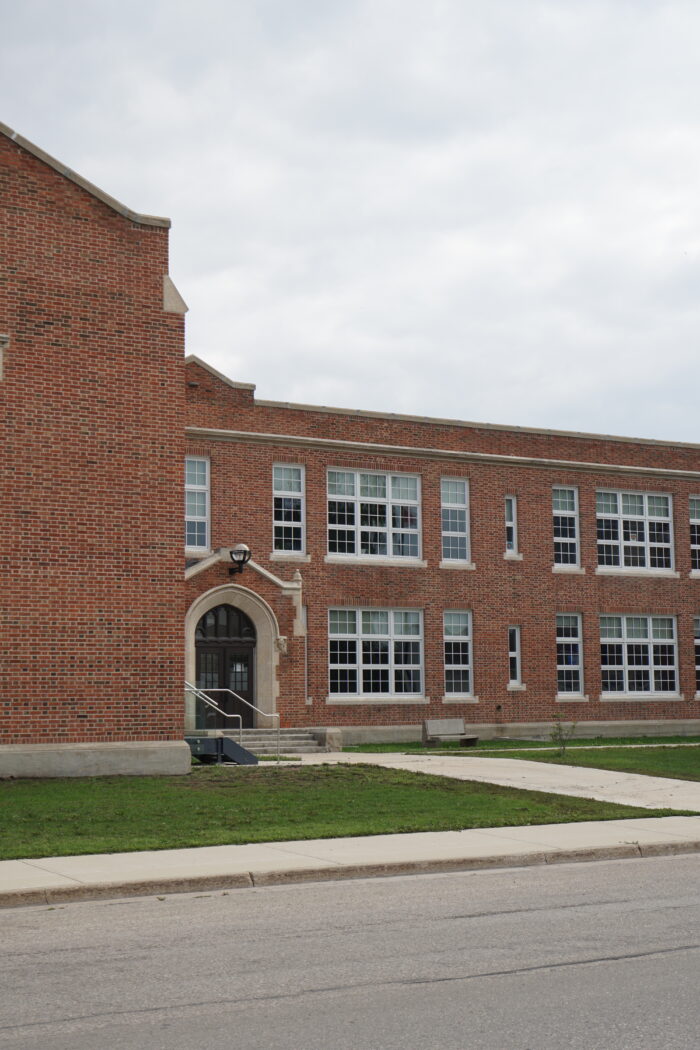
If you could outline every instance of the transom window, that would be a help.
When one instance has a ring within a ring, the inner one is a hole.
[[[304,545],[304,480],[302,467],[290,465],[273,465],[273,550],[279,552],[288,552],[303,553]]]
[[[419,610],[356,609],[330,609],[329,614],[329,690],[331,695],[361,696],[422,695],[423,639],[422,614]]]
[[[576,488],[554,487],[553,492],[553,515],[554,565],[570,565],[575,566],[579,565],[578,528],[578,493]]]
[[[190,550],[208,550],[209,546],[209,460],[203,457],[187,457],[185,461],[185,547]]]
[[[690,497],[690,535],[691,557],[691,568],[695,571],[700,571],[700,497]]]
[[[581,618],[579,614],[558,614],[556,618],[557,672],[557,694],[581,694],[583,690],[582,681],[581,634]]]
[[[642,694],[674,694],[677,689],[677,659],[675,618],[668,616],[606,616],[600,616],[602,691],[606,693]]]
[[[444,613],[444,652],[445,674],[445,694],[468,696],[472,694],[471,660],[471,613],[466,611],[449,611]]]
[[[442,478],[441,483],[441,508],[442,554],[443,560],[469,561],[468,485],[465,480]]]
[[[420,497],[418,476],[410,475],[328,470],[328,549],[331,554],[365,556],[418,558],[420,553]]]
[[[671,496],[633,492],[598,491],[596,497],[598,566],[613,566],[633,568],[671,569],[673,565],[671,518]]]

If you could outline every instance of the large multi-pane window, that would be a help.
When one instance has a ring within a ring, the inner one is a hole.
[[[673,558],[670,496],[635,492],[599,491],[596,495],[598,566],[631,568],[668,569],[673,568]]]
[[[695,683],[696,693],[700,695],[700,617],[696,617],[694,620],[694,636],[695,658]]]
[[[332,696],[340,696],[422,695],[422,613],[417,610],[355,609],[329,609],[329,691]]]
[[[277,552],[303,553],[304,545],[304,480],[302,467],[291,465],[273,465],[273,549]]]
[[[575,614],[560,614],[556,616],[557,674],[557,695],[574,694],[578,695],[582,694],[583,688],[582,678],[581,627],[581,615]]]
[[[700,571],[700,497],[690,497],[690,536],[691,558],[691,568],[695,571]]]
[[[449,611],[444,613],[444,652],[445,674],[445,694],[470,696],[472,694],[471,662],[471,614],[466,611]]]
[[[467,562],[469,558],[468,486],[466,481],[457,479],[443,478],[441,482],[441,508],[442,560]]]
[[[606,615],[600,617],[602,690],[604,694],[675,694],[677,690],[677,659],[675,618],[670,616]]]
[[[518,550],[517,519],[517,501],[515,496],[505,496],[505,549],[507,554],[516,554]]]
[[[185,547],[190,550],[207,550],[209,546],[209,460],[203,457],[187,457],[185,461]]]
[[[418,558],[420,553],[420,507],[419,478],[414,475],[328,470],[328,548],[329,554]]]
[[[562,566],[575,566],[579,565],[578,528],[578,494],[576,488],[562,487],[554,487],[553,492],[553,525],[554,547],[554,564]]]

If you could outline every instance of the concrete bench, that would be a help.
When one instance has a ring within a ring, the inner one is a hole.
[[[441,742],[458,740],[461,747],[472,747],[476,745],[479,737],[466,734],[464,719],[454,718],[452,719],[439,719],[425,720],[422,725],[422,741],[425,747],[435,746]]]

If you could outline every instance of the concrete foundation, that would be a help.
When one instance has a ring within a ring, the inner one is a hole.
[[[578,738],[642,736],[683,736],[700,735],[700,719],[668,720],[578,721],[572,736]],[[311,729],[321,744],[326,744],[327,735],[331,734],[334,742],[340,737],[343,746],[376,743],[405,743],[421,740],[421,724],[398,726],[363,726],[324,728]],[[481,740],[498,739],[549,740],[553,729],[552,722],[502,723],[468,723],[465,718],[465,732],[470,735],[477,735]]]
[[[0,745],[0,778],[37,778],[121,775],[175,775],[189,773],[191,766],[191,752],[184,740],[104,743],[88,743]]]

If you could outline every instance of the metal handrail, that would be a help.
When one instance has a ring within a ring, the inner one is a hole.
[[[211,692],[225,692],[234,697],[263,717],[276,719],[276,762],[280,762],[280,717],[278,712],[267,713],[229,688],[212,688],[205,691],[185,681],[186,692],[190,692],[197,698],[201,700],[227,718],[239,718],[239,743],[242,747],[242,716],[234,713],[227,713],[207,695]]]

